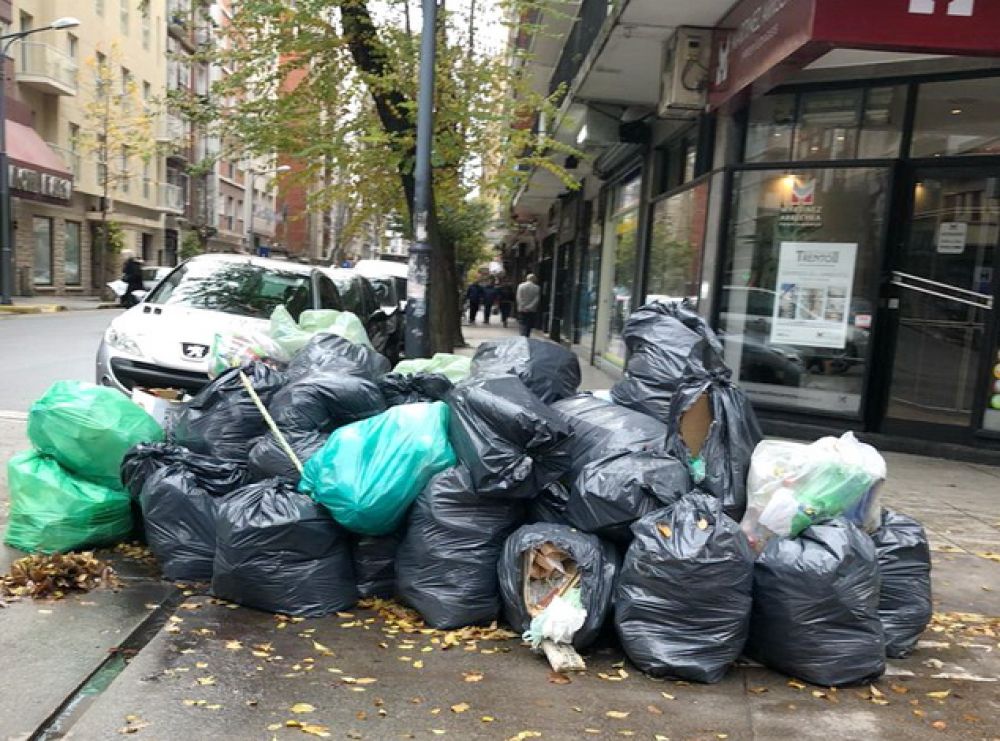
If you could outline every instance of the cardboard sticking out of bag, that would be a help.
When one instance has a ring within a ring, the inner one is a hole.
[[[185,393],[181,390],[170,388],[152,388],[134,387],[131,393],[132,400],[141,407],[163,427],[168,414],[174,405],[184,401]]]
[[[693,457],[699,456],[706,440],[712,423],[714,419],[712,414],[709,396],[707,391],[699,397],[692,406],[682,414],[679,423],[681,436]]]

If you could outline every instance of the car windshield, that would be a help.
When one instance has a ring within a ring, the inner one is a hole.
[[[354,276],[342,274],[335,274],[332,278],[340,295],[343,304],[344,310],[352,312],[362,318],[363,310],[363,299],[361,291],[360,281]]]
[[[256,318],[267,319],[276,307],[283,304],[296,320],[303,311],[313,305],[310,276],[290,271],[284,271],[249,263],[205,260],[195,260],[184,265],[156,288],[147,299],[147,303],[183,306],[216,311]]]

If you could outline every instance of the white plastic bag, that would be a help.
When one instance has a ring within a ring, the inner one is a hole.
[[[556,643],[570,644],[578,630],[583,626],[587,616],[587,610],[581,606],[577,589],[577,596],[575,600],[558,596],[554,597],[545,610],[533,618],[528,629],[522,636],[523,640],[530,642],[533,649],[538,649],[543,640],[550,640]]]

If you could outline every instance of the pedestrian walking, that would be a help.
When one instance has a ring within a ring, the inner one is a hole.
[[[499,287],[497,291],[497,296],[502,324],[505,329],[508,325],[508,320],[513,310],[515,298],[515,292],[513,286],[508,280],[504,280]]]
[[[120,300],[121,305],[127,308],[134,306],[139,303],[139,299],[134,295],[134,291],[143,291],[144,287],[141,263],[136,259],[135,254],[132,250],[125,250],[121,253],[124,260],[122,278],[126,285],[125,291]]]
[[[530,337],[531,331],[535,326],[540,305],[541,289],[537,283],[537,277],[533,274],[529,274],[524,282],[519,285],[516,294],[516,299],[519,322],[520,336]]]
[[[483,296],[483,290],[481,285],[477,282],[472,282],[468,287],[466,294],[466,298],[469,304],[469,323],[474,324],[478,313]]]
[[[489,324],[494,304],[496,300],[497,294],[495,283],[493,279],[488,279],[483,286],[483,298],[482,298],[484,314],[484,324]]]

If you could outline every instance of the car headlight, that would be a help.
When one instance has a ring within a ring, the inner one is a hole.
[[[111,325],[105,332],[105,341],[113,347],[124,352],[135,355],[142,355],[141,350],[135,341],[125,333],[117,330]]]

